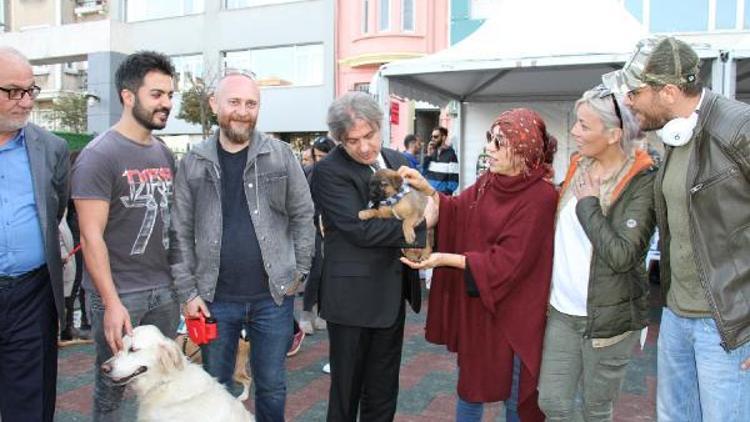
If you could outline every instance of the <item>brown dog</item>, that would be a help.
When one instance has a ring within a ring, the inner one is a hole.
[[[427,197],[420,192],[412,189],[407,192],[402,192],[403,180],[396,171],[389,169],[380,169],[375,172],[371,178],[369,184],[370,201],[373,208],[359,211],[358,216],[362,221],[374,218],[397,218],[402,221],[402,229],[406,243],[413,243],[416,239],[415,228],[424,218],[424,213],[427,203]],[[404,255],[411,260],[418,262],[428,257],[431,252],[431,233],[428,232],[428,237],[426,247],[422,249],[404,249]]]
[[[239,338],[235,364],[235,368],[233,376],[234,381],[243,385],[243,389],[248,391],[253,379],[248,375],[247,367],[248,359],[250,351],[250,342]],[[180,334],[175,340],[180,347],[183,353],[192,363],[202,364],[202,359],[200,347],[194,344],[186,334]]]

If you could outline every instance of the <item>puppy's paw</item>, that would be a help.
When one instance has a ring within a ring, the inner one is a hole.
[[[358,218],[361,220],[366,220],[370,219],[374,217],[374,213],[373,210],[360,210],[358,214]]]

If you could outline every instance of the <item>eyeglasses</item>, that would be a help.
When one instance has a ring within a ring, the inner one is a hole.
[[[439,134],[437,135],[433,134],[432,136],[431,134],[431,139],[437,139],[441,136]]]
[[[643,92],[646,88],[650,88],[657,92],[664,88],[667,85],[663,84],[651,83],[647,83],[647,84],[636,89],[630,91],[626,93],[626,95],[629,101],[632,101]]]
[[[629,101],[633,101],[647,86],[643,86],[636,89],[627,92],[626,95]]]
[[[41,91],[40,87],[36,85],[32,85],[32,86],[26,89],[20,88],[8,88],[0,87],[0,91],[6,92],[9,100],[23,100],[24,95],[28,95],[32,101],[33,100],[36,99],[39,95]]]

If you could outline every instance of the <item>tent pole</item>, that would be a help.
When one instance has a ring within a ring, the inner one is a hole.
[[[725,96],[728,98],[735,98],[736,90],[736,63],[733,56],[730,51],[723,50],[719,52],[717,57],[712,60],[712,69],[711,86],[713,91]]]
[[[460,193],[465,188],[466,176],[464,169],[467,168],[465,156],[466,137],[465,130],[465,109],[463,100],[459,101],[456,101],[458,105],[456,126],[458,127],[458,135],[457,150],[456,152],[458,157],[459,171],[459,186],[456,193]]]
[[[378,70],[377,99],[383,113],[383,119],[381,125],[381,142],[384,147],[389,147],[391,144],[391,134],[390,111],[390,98],[389,81],[388,77],[383,76],[381,72]]]

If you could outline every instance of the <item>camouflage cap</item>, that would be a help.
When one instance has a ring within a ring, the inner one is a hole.
[[[668,84],[681,85],[694,82],[698,76],[700,65],[700,59],[694,50],[686,43],[673,37],[659,36],[644,39],[638,42],[635,51],[625,64],[622,69],[602,75],[602,83],[614,93],[625,94],[649,84],[656,85],[664,85]]]

